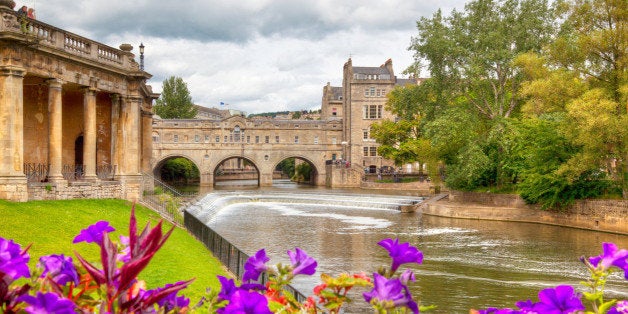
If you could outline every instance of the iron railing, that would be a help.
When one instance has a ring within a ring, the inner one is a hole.
[[[50,166],[49,164],[29,163],[23,163],[23,171],[27,179],[27,182],[44,182],[48,176],[49,172]]]
[[[97,177],[102,180],[110,180],[108,181],[114,180],[114,177],[116,172],[117,166],[115,165],[98,165],[96,171]]]
[[[184,214],[184,224],[186,229],[209,249],[213,254],[217,258],[235,275],[241,279],[245,271],[244,266],[249,256],[225,239],[222,236],[200,221],[193,215],[185,211]],[[306,301],[307,297],[299,291],[290,285],[286,285],[284,289],[293,295],[298,302],[302,303]],[[263,285],[267,281],[267,277],[262,277],[260,281]]]
[[[140,202],[144,205],[159,213],[163,218],[180,227],[183,227],[183,220],[182,210],[188,205],[190,200],[198,195],[192,192],[183,193],[173,188],[167,184],[147,173],[142,173],[142,190]]]
[[[85,172],[85,167],[86,166],[78,164],[80,165],[63,165],[62,172],[63,177],[70,182],[72,182],[80,180],[84,178]]]

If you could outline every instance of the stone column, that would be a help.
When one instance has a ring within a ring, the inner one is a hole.
[[[121,175],[139,175],[140,163],[139,157],[140,153],[140,144],[141,138],[139,137],[140,121],[140,109],[139,105],[141,98],[128,97],[122,100],[120,123],[119,127],[121,132],[119,145],[121,150],[122,157],[119,161],[120,163],[119,167]]]
[[[15,201],[26,201],[28,197],[27,188],[27,181],[23,171],[23,80],[25,73],[25,69],[21,67],[8,65],[0,68],[0,198]]]
[[[85,169],[84,180],[97,180],[96,171],[96,145],[97,127],[96,120],[97,116],[96,107],[96,89],[89,87],[84,89],[84,142],[83,161]]]
[[[120,131],[119,129],[120,111],[120,98],[121,98],[119,94],[110,94],[112,106],[111,117],[111,163],[116,169],[115,175],[119,175],[120,153],[119,135]]]
[[[49,140],[48,161],[50,165],[48,177],[49,181],[54,182],[63,180],[62,171],[62,129],[62,81],[57,79],[49,79],[47,82],[49,86],[48,108],[49,116]]]
[[[152,135],[152,116],[153,116],[152,112],[141,109],[141,123],[142,153],[140,158],[141,162],[141,167],[140,171],[148,173],[152,173],[152,142],[153,144]]]

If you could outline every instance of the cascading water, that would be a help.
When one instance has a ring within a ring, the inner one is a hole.
[[[382,239],[399,237],[402,242],[410,242],[424,252],[423,265],[407,265],[416,272],[417,282],[410,284],[413,295],[427,305],[432,304],[439,306],[433,313],[468,313],[469,308],[512,307],[517,300],[537,299],[537,293],[540,289],[561,284],[570,284],[583,291],[579,283],[589,275],[578,257],[600,255],[602,242],[613,242],[622,248],[628,248],[628,237],[624,236],[537,224],[452,219],[401,213],[398,206],[421,202],[418,197],[347,193],[325,190],[295,190],[287,191],[226,191],[209,194],[188,211],[249,255],[264,247],[271,260],[271,264],[288,262],[287,251],[299,246],[319,262],[317,273],[311,277],[297,277],[293,285],[306,295],[310,295],[312,287],[319,283],[320,273],[336,275],[342,272],[376,272],[380,266],[389,266],[390,261],[385,250],[376,244]],[[628,288],[624,279],[618,274],[607,283],[607,292],[623,299],[628,298]],[[369,312],[369,307],[361,298],[360,290],[353,295],[356,301],[345,313]]]

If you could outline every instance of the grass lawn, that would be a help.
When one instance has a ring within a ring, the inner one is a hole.
[[[36,201],[17,203],[0,200],[0,237],[11,239],[20,244],[23,248],[32,243],[29,253],[31,257],[29,265],[34,268],[40,256],[51,254],[63,254],[71,256],[77,264],[74,251],[78,252],[89,261],[93,263],[100,261],[99,248],[95,243],[88,244],[84,243],[72,244],[74,237],[83,229],[100,220],[107,220],[117,230],[109,235],[114,242],[119,242],[119,235],[128,235],[128,229],[130,213],[133,204],[123,200],[79,200],[49,201]],[[170,283],[195,278],[197,279],[182,293],[191,299],[191,304],[195,304],[205,293],[206,288],[221,289],[216,275],[227,276],[222,265],[203,245],[182,229],[177,228],[144,271],[139,275],[139,279],[146,281],[148,290]],[[138,233],[142,230],[148,221],[153,227],[160,219],[159,215],[140,205],[136,205],[136,215],[138,222]],[[164,233],[171,228],[171,224],[164,222],[162,229]]]

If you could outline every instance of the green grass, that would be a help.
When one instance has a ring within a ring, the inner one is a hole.
[[[98,245],[84,243],[72,244],[73,238],[83,229],[100,220],[107,220],[116,230],[109,237],[117,243],[120,235],[128,235],[128,229],[130,213],[133,203],[121,200],[84,200],[53,201],[34,201],[23,203],[16,203],[0,200],[0,237],[12,239],[24,248],[29,244],[33,244],[29,251],[31,258],[29,265],[34,268],[40,256],[51,254],[63,254],[72,256],[76,263],[75,250],[92,263],[100,261]],[[196,278],[194,282],[182,293],[191,299],[192,304],[196,303],[205,293],[206,288],[221,289],[216,275],[227,276],[222,264],[199,242],[182,229],[177,228],[144,271],[139,275],[139,279],[146,281],[148,290],[170,283]],[[136,205],[136,215],[140,233],[148,221],[153,227],[160,219],[159,215],[140,205]],[[164,222],[163,231],[165,232],[171,228],[170,223]]]

